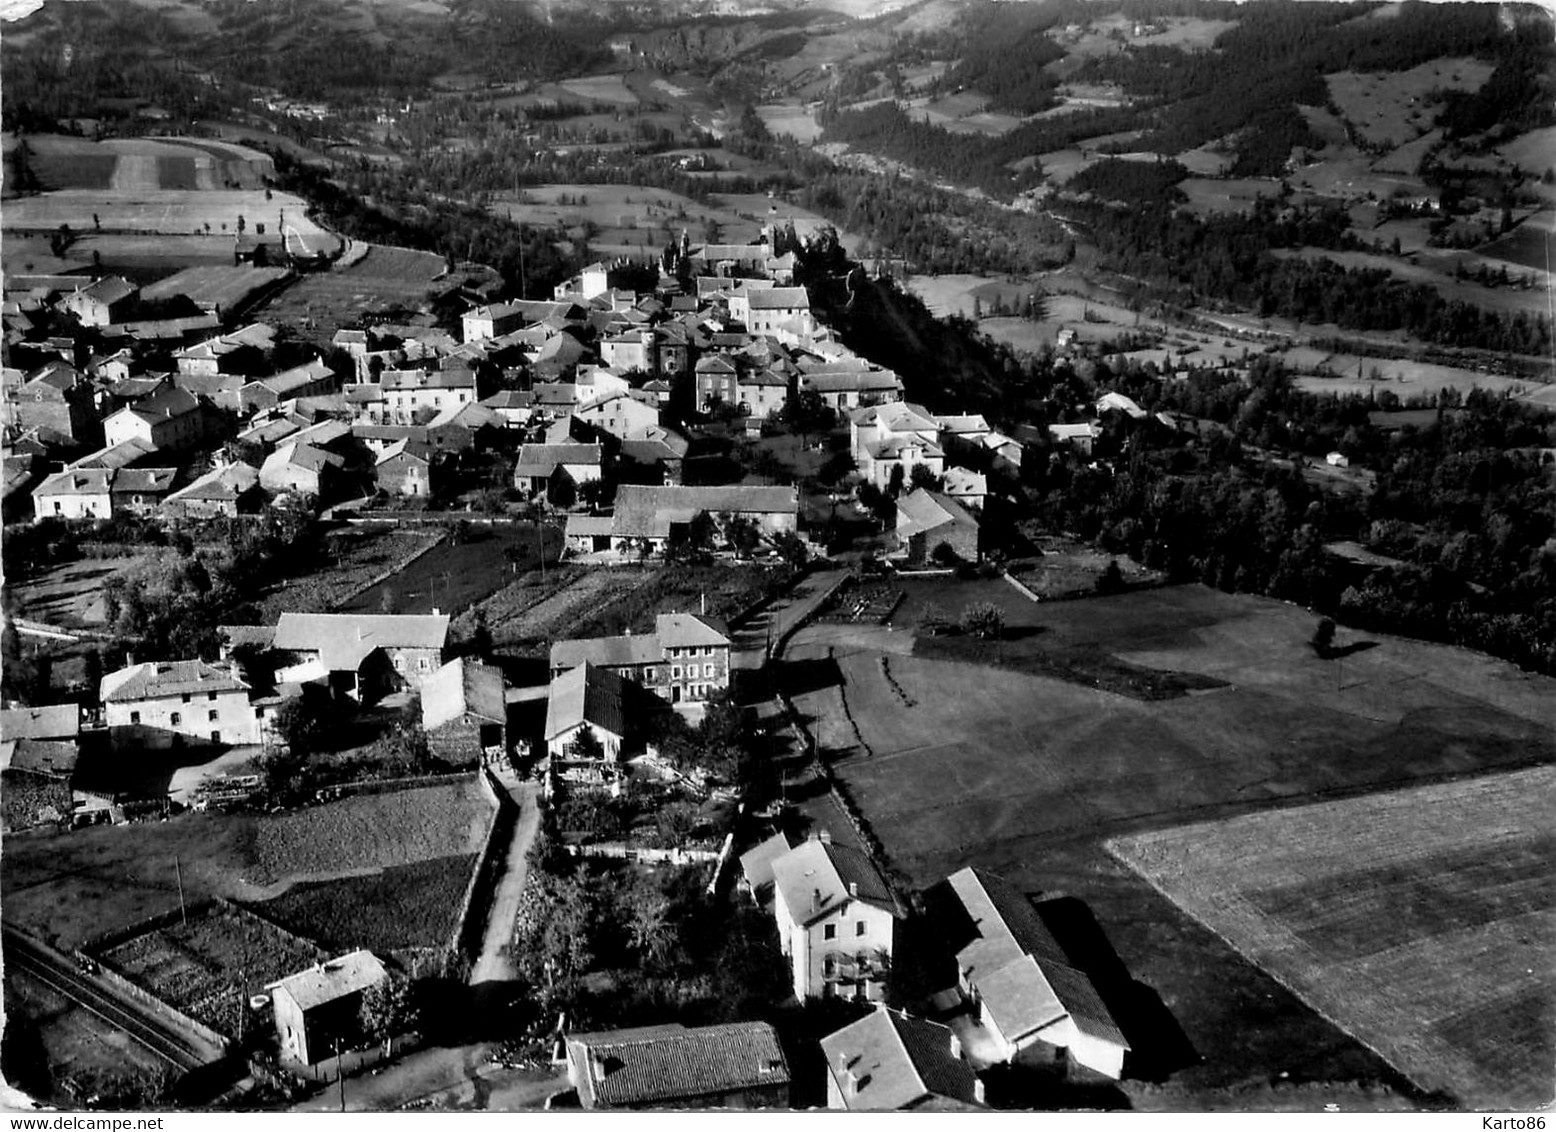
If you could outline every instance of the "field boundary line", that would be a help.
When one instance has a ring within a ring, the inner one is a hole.
[[[1118,846],[1119,837],[1110,837],[1102,840],[1102,847],[1111,857],[1144,881],[1176,909],[1208,931],[1240,957],[1281,986],[1321,1018],[1372,1052],[1422,1094],[1430,1094],[1432,1090],[1403,1068],[1390,1056],[1345,1025],[1314,1000],[1283,973],[1264,963],[1202,916],[1179,901],[1152,875],[1136,865]]]

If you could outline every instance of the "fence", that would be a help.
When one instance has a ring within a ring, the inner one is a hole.
[[[621,842],[602,842],[580,845],[564,845],[566,852],[573,857],[627,860],[645,864],[684,864],[717,862],[721,855],[719,850],[694,848],[661,848],[629,845]]]
[[[380,794],[467,781],[473,772],[467,770],[454,772],[337,784],[324,787],[316,792],[315,800],[320,802],[329,801],[365,794]]]

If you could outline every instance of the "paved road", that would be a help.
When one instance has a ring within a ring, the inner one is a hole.
[[[521,781],[510,765],[505,762],[492,768],[499,784],[520,809],[519,814],[488,912],[480,955],[473,966],[470,981],[471,985],[515,980],[517,973],[511,960],[503,951],[510,939],[527,873],[527,855],[538,830],[539,812],[537,801],[538,783]]]
[[[5,962],[31,974],[49,987],[130,1036],[135,1041],[180,1069],[194,1069],[217,1060],[220,1052],[111,990],[78,969],[69,959],[40,946],[20,934],[9,930],[4,933]]]

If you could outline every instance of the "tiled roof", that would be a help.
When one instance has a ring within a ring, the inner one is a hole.
[[[553,671],[572,669],[586,663],[603,667],[637,666],[656,663],[664,659],[662,646],[653,634],[559,640],[552,643],[550,655],[550,666]]]
[[[773,1026],[763,1022],[745,1022],[690,1028],[675,1024],[640,1029],[569,1035],[567,1039],[569,1062],[585,1108],[672,1104],[678,1100],[711,1096],[748,1089],[788,1085],[790,1073]]]
[[[878,1005],[869,1014],[820,1040],[828,1068],[848,1110],[893,1111],[917,1106],[938,1095],[973,1104],[977,1098],[977,1080],[971,1068],[954,1054],[952,1032],[946,1027]]]
[[[716,646],[728,647],[731,643],[728,627],[722,620],[695,613],[661,613],[656,616],[655,636],[664,647],[673,648]]]
[[[0,769],[36,774],[59,778],[70,777],[79,759],[79,748],[76,740],[52,740],[25,738],[2,738],[0,742]]]
[[[773,862],[774,881],[791,916],[800,925],[809,924],[835,910],[849,900],[858,900],[900,916],[902,912],[885,880],[868,856],[858,849],[811,839],[802,843]],[[858,888],[851,894],[850,884]]]
[[[167,498],[169,503],[190,500],[219,501],[235,500],[244,494],[255,489],[258,484],[258,471],[246,464],[239,463],[214,470]]]
[[[844,370],[802,372],[799,381],[802,389],[813,390],[820,393],[869,392],[884,390],[901,390],[902,384],[899,377],[891,370],[848,369]]]
[[[623,484],[618,489],[615,501],[613,534],[620,537],[667,537],[671,522],[689,522],[697,513],[762,515],[777,514],[798,515],[797,491],[794,487],[774,486],[664,486]]]
[[[602,447],[597,444],[563,444],[528,444],[521,446],[514,472],[515,477],[549,477],[560,465],[600,465],[602,460]]]
[[[270,376],[259,378],[249,382],[249,386],[257,386],[262,387],[280,396],[331,376],[331,372],[327,364],[320,358],[313,361]]]
[[[270,985],[268,989],[285,991],[302,1011],[308,1011],[362,991],[384,979],[387,973],[381,962],[368,950],[359,950],[316,965]]]
[[[434,371],[410,370],[387,370],[382,373],[380,383],[386,392],[425,389],[473,389],[476,384],[476,377],[473,371],[466,369],[451,369]]]
[[[425,728],[432,729],[468,713],[499,723],[507,722],[503,675],[500,670],[463,657],[449,662],[423,681],[421,692],[422,717]]]
[[[743,875],[753,892],[774,883],[773,862],[788,852],[790,845],[786,836],[779,831],[741,855],[740,862]]]
[[[318,652],[325,668],[331,671],[356,671],[367,656],[376,648],[442,649],[446,643],[450,618],[446,615],[332,614],[286,612],[280,615],[273,644],[277,650],[300,652]]]
[[[626,733],[625,683],[615,672],[585,663],[573,668],[552,680],[549,689],[545,737],[548,741],[583,722],[622,738]]]
[[[976,531],[978,521],[951,497],[919,487],[899,500],[895,533],[899,539],[908,539],[922,532],[931,531],[950,524],[970,527]]]
[[[166,662],[147,662],[127,667],[103,677],[101,683],[101,697],[104,702],[129,702],[192,693],[221,692],[246,690],[249,685],[234,676],[229,669],[197,659]]]
[[[749,292],[748,298],[751,310],[770,310],[809,309],[810,305],[807,290],[803,287],[773,287]]]

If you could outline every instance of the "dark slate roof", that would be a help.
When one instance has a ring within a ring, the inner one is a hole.
[[[605,730],[619,737],[624,737],[627,729],[626,694],[625,681],[615,672],[584,663],[553,679],[549,690],[545,738],[549,740],[582,723]]]
[[[588,1108],[672,1104],[677,1100],[716,1095],[750,1088],[787,1085],[791,1077],[775,1031],[767,1022],[748,1022],[689,1028],[676,1024],[637,1029],[570,1035],[566,1042],[581,1102]]]

